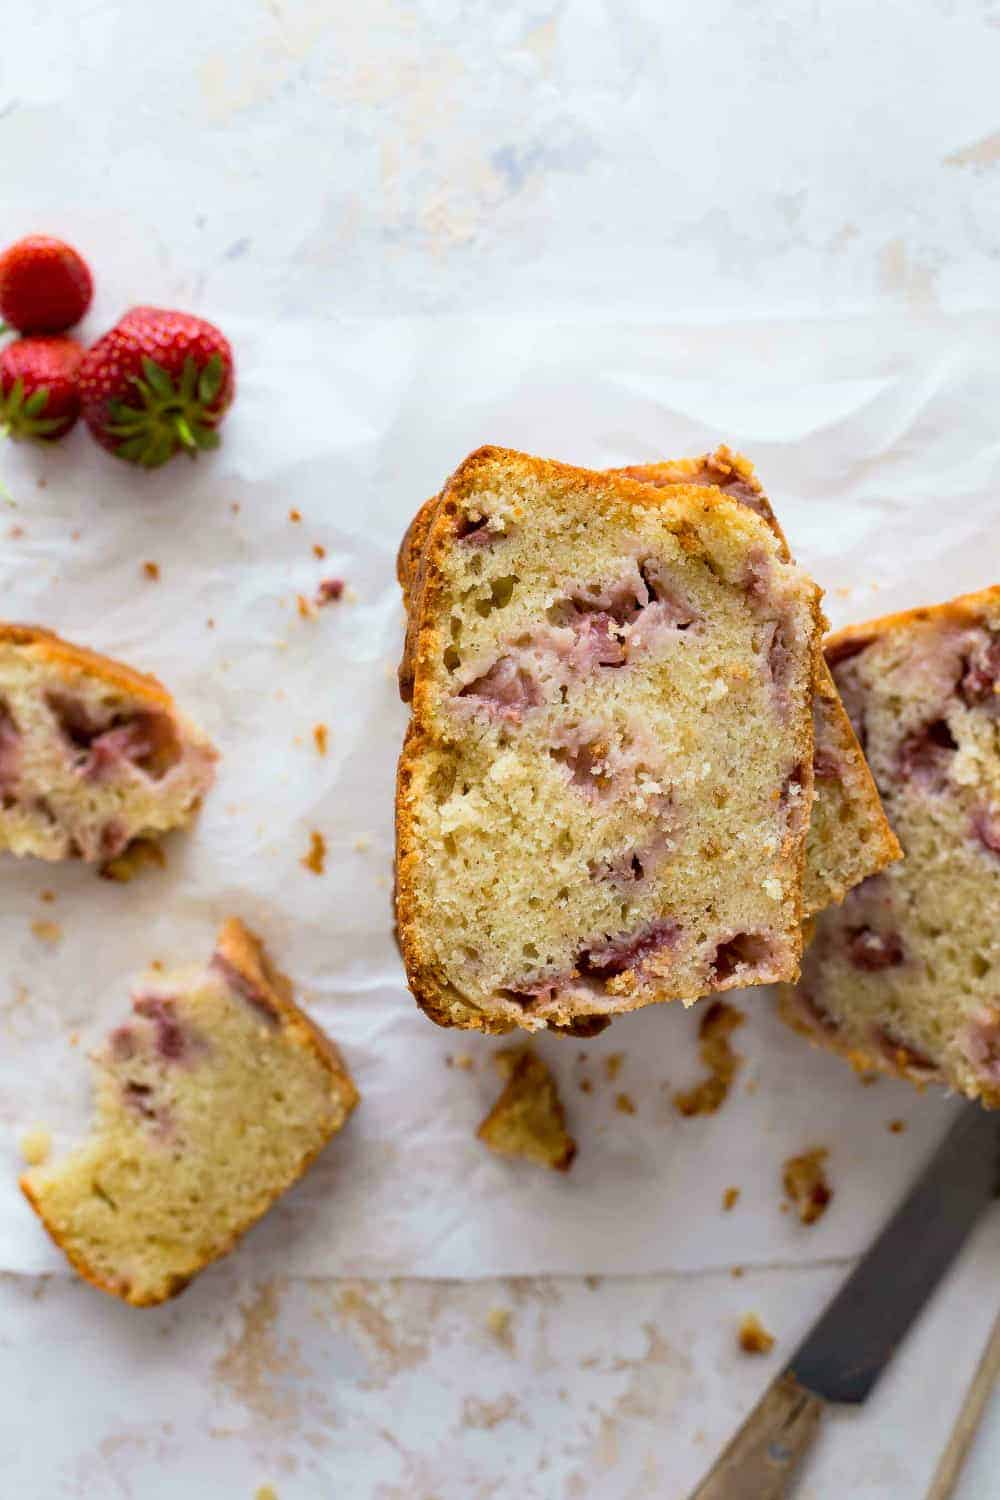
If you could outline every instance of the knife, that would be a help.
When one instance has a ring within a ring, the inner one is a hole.
[[[802,1461],[812,1445],[827,1404],[858,1405],[865,1400],[912,1323],[963,1244],[986,1205],[1000,1193],[1000,1113],[966,1104],[912,1189],[787,1365],[743,1424],[689,1500],[779,1500],[790,1495]]]

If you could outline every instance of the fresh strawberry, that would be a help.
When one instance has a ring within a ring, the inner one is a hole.
[[[93,293],[93,280],[87,264],[71,246],[49,236],[31,235],[13,244],[0,257],[0,314],[6,324],[22,333],[60,333],[78,323],[90,305]]]
[[[49,443],[65,435],[75,423],[81,411],[78,374],[85,351],[79,343],[65,336],[37,336],[17,340],[0,350],[0,431],[16,440],[26,439]]]
[[[217,427],[234,396],[234,370],[231,346],[216,326],[192,315],[148,307],[133,308],[87,352],[79,375],[83,416],[96,440],[118,457],[148,468],[161,466],[183,448],[193,457],[199,450],[219,446]]]

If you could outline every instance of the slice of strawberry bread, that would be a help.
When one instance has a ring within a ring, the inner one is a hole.
[[[802,865],[812,786],[812,683],[820,625],[819,590],[786,557],[775,533],[748,508],[702,485],[652,486],[487,447],[465,460],[430,511],[410,590],[413,715],[399,769],[397,808],[397,917],[408,981],[421,1006],[439,1023],[496,1031],[586,1024],[657,1000],[695,999],[714,990],[795,976],[801,949]]]
[[[112,1032],[94,1058],[97,1075],[97,1119],[92,1135],[57,1164],[26,1171],[20,1185],[54,1240],[84,1279],[136,1306],[161,1302],[181,1291],[200,1270],[226,1253],[304,1171],[357,1105],[358,1094],[336,1047],[293,1003],[290,982],[272,967],[258,939],[233,918],[223,926],[212,961],[202,971],[152,975],[133,998],[133,1016]]]
[[[829,638],[825,653],[902,844],[905,859],[850,891],[842,907],[821,914],[797,985],[782,994],[783,1014],[811,1038],[847,1055],[861,1068],[897,1073],[918,1083],[937,1081],[1000,1108],[1000,585],[933,608],[916,609],[842,631]]]
[[[874,782],[826,662],[821,659],[817,665],[813,696],[814,740],[813,770],[815,786],[807,839],[803,908],[807,917],[842,899],[851,888],[900,857],[901,849],[884,813]],[[750,461],[723,445],[713,453],[694,458],[636,466],[615,471],[654,485],[689,483],[710,485],[754,510],[775,532],[787,557],[791,557],[786,538]]]
[[[135,838],[153,838],[191,821],[213,780],[217,753],[202,732],[184,718],[160,682],[108,658],[66,642],[40,628],[0,624],[0,849],[53,861],[74,857],[101,865],[115,859]]]

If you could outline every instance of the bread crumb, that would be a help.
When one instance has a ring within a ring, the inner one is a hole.
[[[486,1322],[489,1332],[503,1345],[508,1348],[513,1348],[513,1340],[511,1330],[511,1310],[505,1307],[495,1306],[488,1310]]]
[[[906,1129],[906,1121],[902,1119],[892,1119],[888,1124],[888,1128],[891,1133],[898,1134],[903,1133]]]
[[[636,1114],[636,1106],[630,1095],[624,1092],[616,1094],[615,1107],[619,1112],[631,1115]]]
[[[766,895],[772,900],[777,902],[781,900],[784,894],[784,889],[780,881],[772,877],[768,877],[763,880],[762,887]]]
[[[22,538],[25,534],[23,526],[19,525],[12,525],[9,529],[7,534],[9,539],[14,540]]]
[[[309,852],[300,860],[301,865],[315,875],[321,875],[325,872],[326,841],[321,833],[315,830],[311,832]]]
[[[36,1126],[29,1129],[22,1134],[19,1144],[21,1154],[25,1163],[31,1166],[41,1165],[48,1159],[51,1149],[51,1134],[45,1127]]]
[[[213,617],[209,617],[206,622],[207,628],[211,629],[215,629],[215,621]]]
[[[700,1056],[710,1075],[690,1090],[674,1094],[674,1107],[684,1117],[715,1113],[725,1101],[735,1076],[743,1062],[742,1056],[733,1050],[729,1041],[730,1034],[742,1024],[746,1018],[739,1010],[719,999],[710,1004],[699,1024]]]
[[[591,1080],[586,1077],[582,1077],[579,1082],[579,1087],[580,1091],[586,1094],[591,1094],[593,1086]]]
[[[254,1500],[279,1500],[278,1494],[272,1485],[266,1484],[258,1487],[255,1493]]]
[[[519,1157],[559,1171],[568,1171],[576,1154],[576,1143],[566,1130],[565,1114],[551,1073],[542,1060],[528,1047],[514,1047],[495,1053],[493,1061],[507,1081],[500,1096],[477,1130],[477,1137],[493,1151],[504,1156]]]
[[[296,508],[291,508],[289,511],[289,521],[293,523],[297,523],[301,522],[302,518],[300,511]]]
[[[738,1334],[739,1347],[747,1354],[768,1354],[775,1344],[775,1337],[769,1333],[756,1315],[751,1313],[744,1316],[739,1325]]]
[[[782,1170],[783,1188],[788,1201],[785,1207],[794,1206],[803,1225],[812,1225],[823,1215],[832,1197],[832,1191],[825,1177],[824,1163],[828,1156],[827,1149],[817,1147],[785,1161]]]
[[[616,1080],[620,1072],[624,1059],[624,1054],[620,1052],[609,1055],[605,1060],[605,1070],[607,1078],[610,1082]]]
[[[231,502],[230,507],[231,512],[235,515],[239,513],[241,508],[239,502]]]
[[[39,898],[42,902],[49,903],[54,903],[56,899],[56,893],[50,889],[43,889],[39,894]]]
[[[740,1196],[741,1191],[739,1187],[731,1186],[725,1189],[722,1201],[722,1206],[724,1211],[731,1211],[735,1206]]]
[[[166,864],[166,855],[161,845],[157,840],[145,838],[137,838],[132,840],[122,853],[100,867],[99,873],[103,878],[127,884],[146,867],[164,868]]]
[[[354,840],[353,847],[356,852],[366,852],[371,848],[372,840],[370,835],[366,834],[360,834]]]
[[[314,543],[312,549],[313,555],[318,559],[324,559],[326,556],[326,549],[322,544]]]
[[[54,921],[34,920],[31,924],[32,933],[41,941],[50,944],[57,944],[62,939],[62,928]]]
[[[146,578],[153,581],[158,581],[160,578],[160,569],[157,563],[153,561],[147,561],[143,563],[143,572]]]
[[[337,578],[328,578],[320,581],[315,598],[315,606],[320,607],[332,602],[337,602],[344,597],[345,589],[344,580]]]
[[[313,737],[316,749],[321,756],[327,754],[328,738],[328,730],[326,724],[319,723],[314,726],[313,733]]]
[[[303,618],[313,618],[315,615],[315,610],[311,603],[301,594],[297,594],[296,597],[298,614]]]
[[[446,1065],[464,1071],[474,1070],[476,1065],[473,1057],[468,1054],[447,1054],[445,1059]]]
[[[736,1265],[731,1268],[730,1273],[731,1277],[735,1279],[739,1279],[743,1277],[745,1273],[744,1266]]]

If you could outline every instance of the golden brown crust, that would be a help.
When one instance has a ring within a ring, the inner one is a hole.
[[[629,474],[593,471],[486,445],[467,457],[438,494],[424,503],[404,537],[396,566],[408,608],[407,640],[400,675],[401,697],[412,700],[412,713],[398,765],[395,816],[396,846],[396,924],[408,982],[419,1007],[439,1025],[503,1034],[513,1029],[509,1020],[483,1014],[449,986],[422,951],[417,934],[416,911],[412,891],[416,870],[413,770],[429,741],[424,729],[427,703],[419,664],[431,662],[441,647],[433,617],[443,586],[442,559],[456,539],[461,503],[475,488],[481,472],[500,461],[516,465],[525,478],[590,494],[596,504],[624,502],[667,513],[670,528],[684,549],[694,554],[704,550],[704,543],[690,517],[692,500],[706,515],[727,510],[745,515],[746,500],[729,496],[716,485],[687,481],[650,484]],[[803,797],[812,798],[812,724],[798,749],[803,761]],[[817,589],[811,606],[814,619],[813,676],[821,669],[821,592]],[[801,923],[805,838],[801,838],[797,858],[797,921]],[[778,527],[761,511],[756,512],[778,537],[779,547],[788,550]],[[620,1014],[646,1003],[638,994],[630,1005],[620,999],[616,1009]],[[566,1030],[583,1018],[566,1017]],[[737,979],[718,985],[720,990],[738,983]],[[752,474],[746,459],[740,464]]]
[[[205,1267],[230,1253],[245,1235],[295,1181],[299,1180],[361,1099],[337,1047],[293,1002],[291,981],[273,966],[260,940],[236,917],[226,920],[217,938],[216,952],[230,969],[240,976],[254,993],[256,1003],[262,1003],[281,1022],[282,1028],[298,1045],[310,1051],[329,1073],[343,1113],[324,1140],[302,1160],[294,1176],[277,1190],[253,1221],[235,1234],[189,1274],[172,1277],[163,1293],[143,1293],[134,1289],[126,1279],[112,1280],[94,1268],[82,1255],[71,1247],[45,1214],[26,1173],[20,1179],[20,1188],[51,1238],[83,1280],[98,1289],[115,1296],[133,1306],[155,1306],[180,1294]]]
[[[996,584],[937,605],[920,606],[886,615],[870,621],[848,626],[828,635],[824,642],[824,655],[831,666],[852,653],[851,648],[863,649],[866,645],[898,628],[908,628],[914,624],[947,621],[963,626],[976,623],[986,608],[1000,604],[1000,584]]]
[[[173,699],[161,682],[152,675],[140,672],[123,663],[87,648],[70,643],[43,627],[0,623],[0,644],[6,643],[17,646],[34,648],[40,658],[61,667],[69,667],[101,678],[116,687],[142,698],[159,707],[173,707]]]

